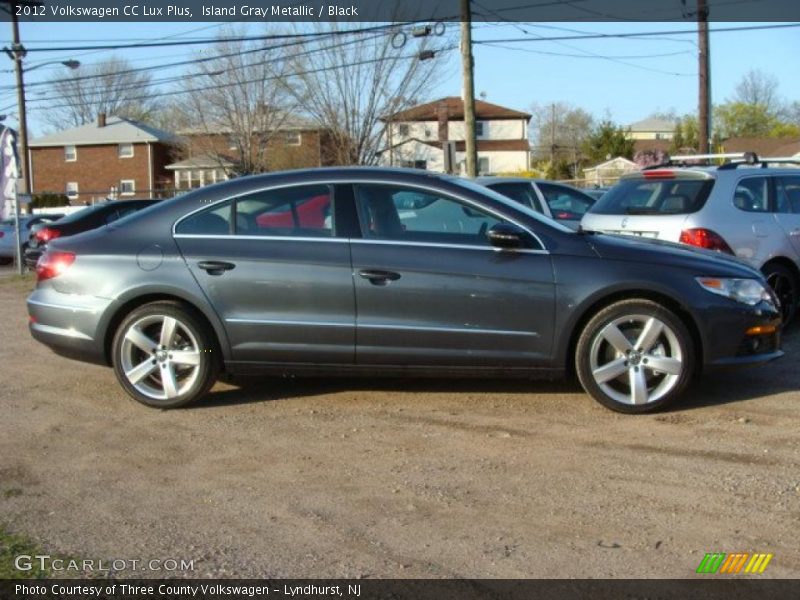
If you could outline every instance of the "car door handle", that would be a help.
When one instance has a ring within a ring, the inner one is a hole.
[[[382,270],[369,269],[359,270],[359,276],[370,281],[373,285],[386,285],[391,281],[399,280],[401,277],[400,273]]]
[[[224,272],[235,268],[235,264],[222,261],[201,261],[197,264],[199,268],[205,270],[210,275],[220,275]]]

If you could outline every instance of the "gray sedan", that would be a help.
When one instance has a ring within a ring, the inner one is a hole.
[[[780,357],[780,315],[761,273],[736,261],[691,248],[575,232],[499,194],[464,179],[396,169],[340,168],[288,172],[242,178],[200,189],[89,232],[53,241],[37,265],[38,284],[28,299],[31,334],[61,354],[113,366],[121,386],[138,402],[162,408],[187,404],[206,394],[220,372],[290,374],[552,377],[575,371],[587,392],[610,409],[634,414],[660,408],[676,398],[700,369],[761,363]]]

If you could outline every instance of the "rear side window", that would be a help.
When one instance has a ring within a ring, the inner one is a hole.
[[[787,176],[777,178],[777,183],[776,187],[777,195],[777,212],[782,213],[787,213],[800,214],[800,176]]]
[[[741,180],[737,185],[735,190],[733,202],[735,207],[746,212],[770,212],[769,199],[769,180],[765,177],[754,177]]]
[[[289,237],[329,237],[333,236],[332,195],[331,188],[326,185],[311,185],[260,191],[220,203],[194,214],[183,220],[176,226],[176,234],[202,235],[284,236]]]
[[[623,179],[596,202],[589,212],[599,214],[659,215],[686,214],[699,211],[704,205],[714,184],[714,179],[637,179]]]

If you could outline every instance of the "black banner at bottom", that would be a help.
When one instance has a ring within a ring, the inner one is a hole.
[[[346,600],[461,600],[483,599],[542,600],[736,600],[740,599],[777,600],[800,598],[800,580],[777,580],[730,578],[684,580],[468,580],[232,580],[190,580],[170,579],[116,580],[112,579],[94,580],[0,580],[0,598],[12,600],[89,600],[186,600],[268,599],[317,600],[342,598]]]

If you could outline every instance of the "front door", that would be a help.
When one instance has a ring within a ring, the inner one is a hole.
[[[224,323],[230,340],[234,361],[352,364],[355,355],[354,296],[348,239],[337,235],[334,213],[335,198],[332,185],[303,185],[264,190],[215,204],[182,220],[177,224],[175,238],[190,270]]]
[[[456,198],[400,185],[362,184],[354,187],[363,238],[351,240],[357,311],[356,360],[357,364],[513,367],[532,367],[549,359],[552,350],[554,315],[554,277],[550,255],[533,241],[530,249],[501,251],[489,245],[485,232],[502,219]]]
[[[775,217],[788,237],[795,251],[795,259],[800,265],[800,176],[783,176],[775,178],[776,186],[776,212]]]

